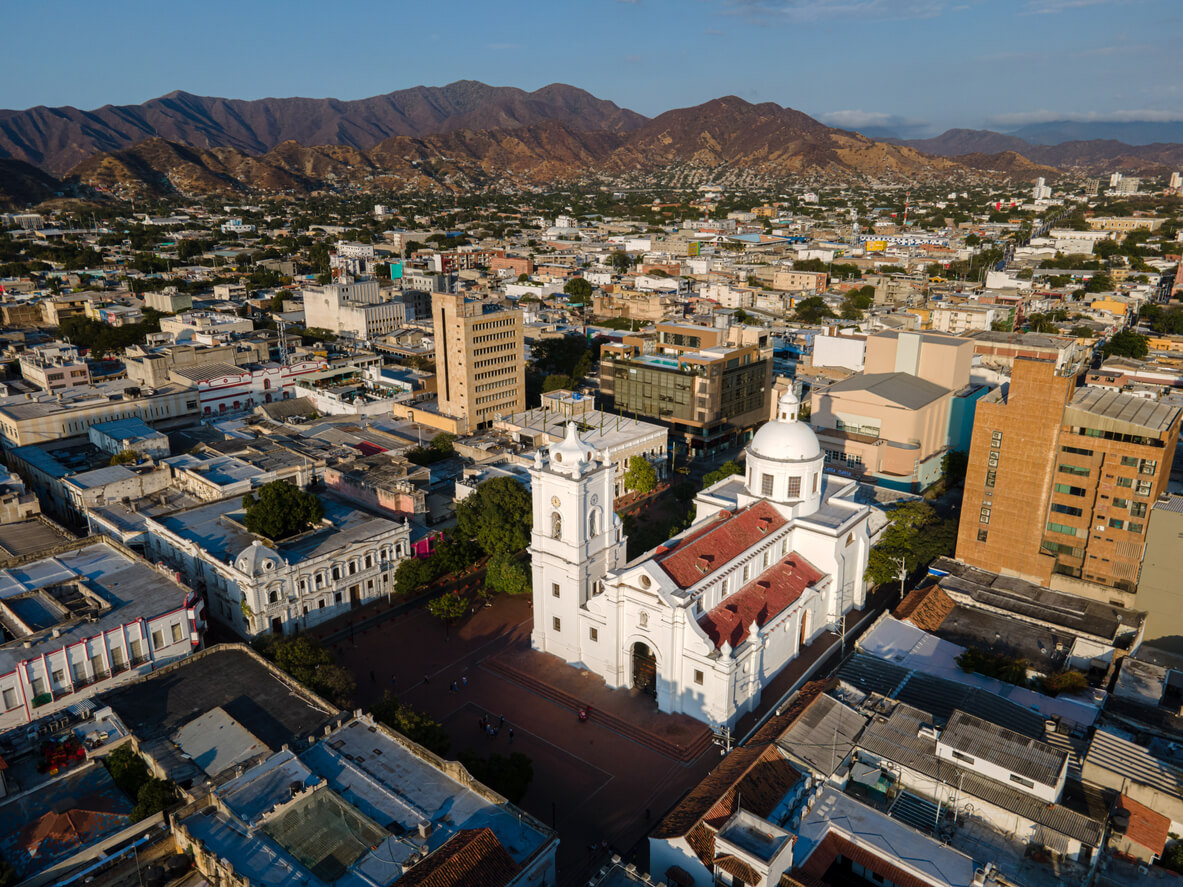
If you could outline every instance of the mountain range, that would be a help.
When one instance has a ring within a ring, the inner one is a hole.
[[[933,139],[877,141],[853,132],[830,128],[801,112],[772,103],[752,104],[733,95],[648,118],[572,86],[555,83],[532,92],[463,80],[443,87],[416,87],[356,101],[300,98],[237,100],[175,92],[140,105],[108,106],[89,112],[70,107],[0,111],[0,157],[0,198],[9,203],[27,202],[42,190],[80,185],[128,193],[192,193],[280,190],[301,192],[380,179],[401,187],[461,188],[494,184],[537,185],[592,176],[622,178],[663,172],[686,184],[701,179],[734,184],[784,176],[924,180],[971,172],[994,177],[1056,176],[1062,169],[1099,170],[1117,164],[1132,171],[1161,172],[1183,166],[1183,146],[1171,144],[1132,145],[1096,139],[1041,146],[1019,137],[982,130],[951,130]]]

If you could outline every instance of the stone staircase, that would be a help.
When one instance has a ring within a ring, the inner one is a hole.
[[[705,724],[686,746],[670,741],[632,724],[626,720],[607,711],[593,706],[589,710],[589,722],[596,723],[634,742],[680,762],[687,763],[694,761],[711,746],[712,733]],[[522,670],[493,656],[482,663],[483,668],[502,677],[559,706],[571,710],[573,718],[586,703],[566,692],[534,677]]]

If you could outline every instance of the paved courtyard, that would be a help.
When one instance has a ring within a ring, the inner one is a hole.
[[[719,762],[720,754],[694,721],[658,714],[652,703],[626,691],[609,691],[599,679],[528,649],[532,617],[531,599],[502,596],[445,631],[441,623],[420,607],[349,632],[337,624],[326,627],[339,662],[350,669],[358,681],[356,704],[368,708],[390,688],[403,700],[442,722],[452,740],[450,758],[470,748],[480,754],[521,752],[533,759],[534,777],[521,806],[537,818],[556,827],[560,835],[559,874],[561,885],[582,884],[608,851],[634,857],[643,871],[648,861],[644,839],[651,827]],[[823,673],[836,664],[837,637],[828,633],[785,669],[765,692],[760,712],[746,715],[735,735],[741,738],[817,660],[824,659]],[[478,727],[483,714],[505,725],[494,738]],[[580,723],[573,706],[588,704],[592,716]],[[610,851],[589,850],[605,840]]]

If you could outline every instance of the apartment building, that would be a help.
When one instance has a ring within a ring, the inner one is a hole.
[[[1005,320],[1010,315],[1010,309],[1002,306],[994,305],[977,305],[964,304],[935,307],[931,311],[931,323],[934,330],[962,336],[967,332],[991,330],[993,322]]]
[[[160,331],[169,335],[175,342],[190,341],[211,341],[216,337],[240,333],[251,332],[254,328],[253,322],[249,319],[219,312],[207,312],[193,311],[170,317],[163,317],[160,322]]]
[[[525,407],[525,381],[523,316],[520,310],[503,308],[467,298],[462,294],[434,293],[432,305],[436,348],[437,387],[440,411],[448,415],[464,418],[470,430],[487,425],[497,417],[523,411]]]
[[[957,545],[957,558],[963,562],[1080,595],[1132,606],[1139,579],[1150,506],[1165,489],[1179,435],[1181,409],[1114,391],[1076,387],[1076,376],[1060,374],[1051,361],[1016,359],[1008,392],[994,391],[979,403],[973,432]]]
[[[828,283],[828,275],[824,272],[790,271],[776,271],[772,276],[770,284],[774,289],[786,291],[802,291],[814,293],[820,293],[826,290]]]
[[[252,410],[256,406],[294,397],[297,380],[326,368],[326,362],[319,358],[289,361],[283,364],[272,362],[236,366],[222,363],[206,363],[172,370],[170,374],[172,381],[190,386],[196,390],[201,416],[206,417]]]
[[[54,342],[34,347],[20,354],[18,360],[22,378],[47,392],[54,393],[70,389],[88,387],[92,382],[86,361],[81,358],[76,347],[68,343]]]

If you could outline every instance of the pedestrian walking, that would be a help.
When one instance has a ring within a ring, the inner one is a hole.
[[[509,744],[513,744],[514,736],[514,731],[511,726],[508,730],[508,736]]]
[[[461,682],[461,686],[466,688],[467,684],[467,677],[466,675],[462,675]]]
[[[449,691],[453,693],[458,692],[458,685],[456,681],[450,683]]]

